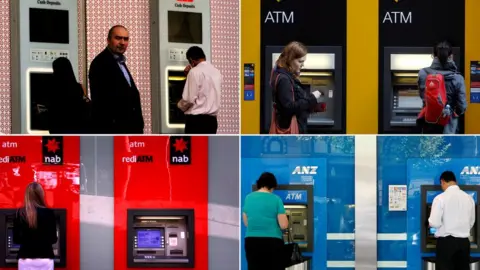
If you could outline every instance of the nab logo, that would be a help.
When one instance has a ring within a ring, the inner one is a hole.
[[[174,136],[170,137],[170,164],[173,165],[187,165],[191,164],[191,137],[185,136]]]
[[[286,197],[286,200],[302,200],[302,193],[288,193]]]
[[[48,165],[63,165],[63,137],[59,136],[52,137],[48,136],[44,136],[43,138],[42,136],[42,148],[43,164]]]
[[[292,173],[292,175],[298,174],[299,175],[316,175],[317,173],[318,166],[297,166]]]
[[[0,157],[0,163],[26,163],[26,156],[6,156],[4,157]]]

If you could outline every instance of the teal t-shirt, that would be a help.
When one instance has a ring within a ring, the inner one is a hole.
[[[285,209],[282,201],[279,196],[271,193],[256,191],[258,192],[253,192],[246,196],[243,211],[246,215],[248,224],[246,232],[246,237],[270,237],[283,239],[283,234],[278,223],[278,214],[285,214]]]

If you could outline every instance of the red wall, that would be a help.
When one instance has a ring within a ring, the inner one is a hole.
[[[47,205],[52,208],[63,208],[67,210],[67,269],[70,270],[80,270],[80,224],[79,197],[80,137],[63,137],[63,165],[43,165],[42,160],[42,136],[0,136],[0,159],[9,156],[25,156],[27,162],[23,163],[6,163],[0,162],[0,208],[17,208],[22,206],[24,193],[26,186],[35,179],[42,184],[45,190],[45,194]]]
[[[134,208],[153,209],[172,208],[191,208],[195,210],[195,270],[208,270],[208,137],[191,137],[191,165],[169,165],[170,143],[170,136],[138,136],[122,137],[116,136],[114,140],[114,163],[115,173],[114,186],[115,214],[114,221],[115,225],[114,232],[114,270],[127,270],[127,227],[127,209]],[[124,163],[121,158],[134,156],[132,155],[144,155],[153,156],[153,163]],[[135,142],[144,143],[143,147],[131,147]],[[177,270],[182,268],[172,268]]]

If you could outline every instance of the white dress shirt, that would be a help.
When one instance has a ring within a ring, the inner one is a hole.
[[[468,238],[470,235],[470,231],[475,222],[475,204],[473,198],[465,192],[460,189],[457,185],[454,185],[449,187],[442,193],[435,197],[433,201],[430,216],[428,220],[431,227],[436,228],[435,237],[441,237],[452,236],[458,238]]]
[[[220,108],[222,76],[219,70],[207,61],[203,61],[189,71],[186,81],[182,96],[182,99],[194,105],[184,113],[186,114],[197,115],[209,115],[216,116]]]

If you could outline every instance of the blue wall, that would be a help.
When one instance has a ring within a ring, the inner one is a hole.
[[[378,137],[377,143],[378,175],[378,234],[394,234],[407,233],[407,240],[378,240],[378,261],[406,261],[408,269],[421,269],[420,236],[419,230],[420,224],[420,185],[433,184],[438,184],[438,176],[445,170],[453,170],[459,179],[459,184],[479,184],[471,178],[461,178],[460,173],[463,166],[480,166],[480,160],[468,160],[464,158],[478,158],[478,137],[468,136],[392,136],[388,137]],[[388,185],[408,185],[407,212],[388,212]]]
[[[241,143],[241,206],[246,195],[252,191],[252,186],[262,172],[269,171],[275,174],[279,184],[313,184],[314,188],[314,249],[313,254],[306,254],[314,257],[312,269],[319,270],[327,269],[327,261],[354,261],[354,240],[327,240],[328,234],[354,233],[354,181],[354,136],[333,137],[327,136],[305,137],[277,137],[265,136],[259,137],[243,136]],[[295,166],[319,166],[317,173],[313,177],[292,175]],[[243,245],[243,240],[241,250],[242,256],[242,269],[247,269]],[[241,234],[243,239],[245,234],[245,228],[242,224]],[[348,268],[330,268],[334,269],[350,269]]]

